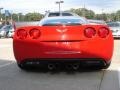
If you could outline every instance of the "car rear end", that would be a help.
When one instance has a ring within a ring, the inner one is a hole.
[[[32,63],[47,62],[45,61],[50,62],[58,61],[63,62],[61,61],[68,62],[81,62],[89,64],[95,64],[99,65],[101,64],[104,66],[110,63],[113,52],[113,41],[112,34],[108,27],[101,25],[85,25],[65,26],[59,25],[61,26],[37,26],[25,27],[19,28],[16,32],[13,40],[14,50],[14,54],[17,61],[19,63],[25,62],[25,63],[29,62],[28,64]]]

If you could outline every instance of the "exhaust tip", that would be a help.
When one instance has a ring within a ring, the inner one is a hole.
[[[48,64],[48,69],[51,70],[55,69],[55,65],[53,64]]]
[[[73,63],[72,68],[75,70],[79,69],[79,64],[74,64]]]

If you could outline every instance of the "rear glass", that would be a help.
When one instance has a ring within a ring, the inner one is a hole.
[[[60,16],[60,13],[51,13],[47,16],[49,17]]]
[[[83,24],[84,22],[80,19],[51,19],[49,20],[44,20],[42,23],[42,25],[49,24],[55,25],[60,24],[72,24],[70,25],[75,24]]]
[[[62,16],[74,16],[70,13],[62,13]]]

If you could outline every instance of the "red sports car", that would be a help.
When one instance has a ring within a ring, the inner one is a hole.
[[[74,69],[77,69],[81,67],[79,66],[93,66],[101,69],[105,69],[109,67],[113,53],[113,39],[112,34],[108,27],[105,25],[91,25],[83,18],[82,17],[68,16],[64,17],[63,16],[59,17],[51,17],[45,18],[41,20],[38,26],[28,26],[22,27],[17,29],[14,36],[13,41],[14,54],[17,61],[18,65],[21,69],[26,69],[27,66],[31,66],[32,65],[37,66],[42,66],[47,65],[48,68],[51,69],[57,68],[57,66],[61,65],[64,67],[70,67]]]

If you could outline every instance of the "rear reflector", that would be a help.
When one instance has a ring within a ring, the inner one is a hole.
[[[102,38],[106,38],[108,36],[109,32],[110,31],[106,28],[100,28],[98,32],[98,35]]]
[[[96,32],[95,29],[91,28],[88,28],[84,30],[84,34],[86,37],[91,38],[94,36],[95,36]]]

